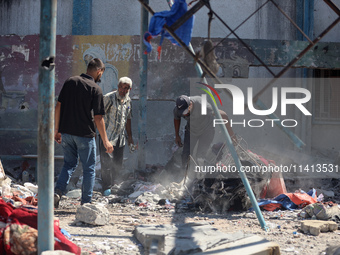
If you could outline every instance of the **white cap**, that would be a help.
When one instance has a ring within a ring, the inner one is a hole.
[[[122,84],[120,83],[124,84],[128,84],[130,87],[131,89],[132,87],[132,80],[128,77],[122,77],[119,79],[119,83],[117,84]]]

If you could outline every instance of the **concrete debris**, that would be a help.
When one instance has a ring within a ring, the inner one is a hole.
[[[132,199],[136,199],[138,197],[144,194],[144,191],[136,191],[134,192],[128,196],[128,197]]]
[[[111,188],[111,194],[115,194],[121,196],[128,195],[134,192],[133,184],[137,181],[135,180],[126,180],[128,181],[124,181],[118,184],[116,184],[112,187]]]
[[[290,210],[262,211],[269,231],[262,231],[255,212],[245,211],[251,204],[239,176],[215,175],[212,179],[204,173],[200,176],[187,176],[185,171],[178,162],[180,148],[170,163],[164,168],[153,168],[144,175],[134,174],[133,178],[129,177],[111,187],[111,195],[103,196],[101,192],[94,191],[91,204],[80,205],[81,191],[75,180],[66,196],[62,196],[60,208],[55,210],[55,215],[60,216],[61,226],[70,232],[70,239],[82,248],[82,255],[97,254],[168,254],[188,254],[192,252],[196,254],[280,254],[279,243],[283,254],[306,254],[317,255],[329,245],[337,245],[340,232],[336,230],[340,221],[339,204],[340,179],[325,180],[326,186],[318,179],[317,194],[323,194],[326,202],[313,204],[301,209]],[[6,194],[25,197],[31,195],[37,200],[38,185],[28,182],[18,182],[9,175],[1,179],[1,164],[0,166],[0,187],[4,200],[12,203],[15,207],[23,205],[13,199],[6,198]],[[246,173],[256,198],[272,176],[261,173],[254,175]],[[242,165],[261,165],[256,156],[249,153],[241,157]],[[289,183],[296,185],[292,190],[299,189],[303,183],[305,188],[315,186],[303,180],[299,183]],[[336,255],[340,248],[336,246],[328,249],[326,254]],[[44,255],[53,254],[70,254],[64,251],[50,251]],[[217,156],[227,157],[227,151]],[[313,220],[301,221],[308,218]]]
[[[144,193],[136,198],[135,202],[136,204],[145,203],[158,203],[161,199],[161,197],[157,194],[155,194],[151,192],[144,192]]]
[[[185,197],[187,191],[186,187],[184,183],[184,178],[182,181],[178,183],[174,182],[170,183],[167,188],[168,192],[168,193],[171,197],[171,201],[172,200],[176,198],[180,199],[181,198]]]
[[[42,255],[73,255],[75,254],[70,252],[59,250],[55,250],[57,251],[45,251],[40,254]]]
[[[110,218],[110,214],[107,208],[102,204],[89,204],[89,203],[83,205],[77,209],[75,222],[82,222],[87,223],[93,225],[105,225],[109,224]]]
[[[196,169],[194,170],[189,170],[188,179],[193,181],[185,181],[186,194],[188,192],[195,208],[199,208],[202,212],[224,213],[230,209],[237,210],[247,210],[252,206],[247,194],[246,190],[237,171],[228,171],[227,174],[220,171],[208,171],[204,164],[199,161],[190,160],[189,169]],[[246,150],[239,144],[236,148],[237,153],[241,161],[243,167],[254,167],[259,170],[247,172],[247,178],[256,198],[260,198],[261,194],[270,181],[272,175],[269,171],[263,170],[266,168],[265,164],[269,164],[270,160],[266,160],[258,155],[248,150]],[[208,153],[211,156],[207,156],[211,165],[213,164],[222,168],[226,166],[231,169],[236,169],[233,159],[226,145],[221,143],[218,143],[213,145]],[[270,164],[274,164],[272,161]]]
[[[338,204],[332,203],[333,202],[330,202],[326,203],[319,203],[311,204],[303,208],[301,212],[300,211],[300,216],[304,218],[309,218],[323,220],[329,220],[331,219],[335,221],[340,221],[340,210]]]
[[[80,198],[82,194],[82,193],[81,189],[75,189],[73,190],[72,190],[66,193],[66,196],[70,198]]]
[[[221,177],[222,178],[196,180],[191,193],[194,199],[193,201],[203,212],[224,213],[228,210],[232,208],[234,210],[246,210],[251,207],[251,203],[248,197],[245,189],[240,178],[236,179],[228,179]]]
[[[338,225],[335,222],[331,221],[310,220],[309,220],[305,220],[301,222],[301,229],[305,234],[309,233],[315,236],[317,236],[321,233],[319,232],[327,232],[331,231],[332,232],[338,229]]]
[[[327,248],[326,251],[325,255],[340,255],[340,246],[331,246]]]
[[[145,191],[152,192],[157,194],[161,194],[162,191],[166,189],[160,184],[155,184],[148,182],[143,182],[137,181],[133,186],[135,191],[142,191],[147,192]]]
[[[214,228],[208,224],[198,223],[186,223],[188,224],[170,225],[141,225],[135,228],[135,236],[143,245],[146,251],[155,250],[159,254],[170,254],[174,255],[185,254],[201,254],[201,252],[211,252],[215,254],[229,254],[228,249],[231,254],[266,254],[264,253],[258,253],[259,250],[253,253],[249,253],[249,251],[255,249],[248,246],[248,252],[246,253],[233,253],[235,248],[232,244],[234,242],[241,242],[242,244],[251,246],[251,243],[256,236],[239,232],[229,234],[223,233]],[[261,249],[266,251],[270,246],[270,250],[275,251],[269,254],[279,254],[279,248],[277,244],[267,242]],[[265,238],[257,237],[257,241],[266,242]]]

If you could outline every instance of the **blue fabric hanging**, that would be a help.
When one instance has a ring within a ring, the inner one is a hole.
[[[149,27],[149,31],[144,34],[143,39],[144,42],[147,47],[145,54],[151,52],[152,48],[150,43],[151,39],[160,35],[161,38],[158,51],[160,55],[160,48],[164,39],[165,38],[169,39],[173,44],[179,45],[178,42],[162,27],[166,24],[170,26],[187,12],[187,5],[185,0],[175,0],[172,6],[170,11],[165,11],[159,12],[154,14],[150,21]],[[190,45],[191,37],[194,21],[194,16],[192,16],[180,27],[174,32],[186,45]]]

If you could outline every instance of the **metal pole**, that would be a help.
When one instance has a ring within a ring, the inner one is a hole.
[[[140,43],[140,56],[141,54],[140,63],[140,78],[139,101],[139,109],[138,132],[139,137],[138,160],[138,169],[145,169],[146,165],[145,158],[146,152],[145,154],[145,149],[147,140],[146,135],[146,122],[147,112],[146,108],[147,100],[147,64],[148,58],[146,54],[144,54],[146,47],[143,41],[144,32],[148,31],[148,11],[141,5],[141,20]],[[150,0],[145,0],[146,4],[148,4]]]
[[[225,125],[219,125],[222,129],[222,133],[224,137],[227,142],[228,147],[233,158],[236,166],[239,172],[240,177],[246,190],[256,214],[261,226],[264,230],[267,230],[266,222],[265,221],[258,205],[256,198],[254,194],[247,178],[245,174],[241,169],[242,166],[234,146],[232,142],[229,134]],[[212,102],[211,101],[211,105],[214,111],[215,115],[218,119],[222,119],[219,110],[216,105]],[[203,73],[201,66],[197,63],[196,62],[195,67],[199,77],[201,77]],[[194,53],[191,43],[189,45],[189,49]],[[207,83],[205,76],[203,82],[207,84]],[[206,89],[210,90],[209,88]]]
[[[240,170],[242,166],[238,156],[235,149],[233,145],[229,134],[225,126],[226,125],[219,125],[221,126],[223,135],[226,141],[233,158],[236,166],[239,172],[240,177],[244,185],[248,195],[250,199],[256,214],[261,226],[264,230],[268,230],[264,219],[256,200],[256,198],[252,190],[248,180],[244,172],[240,171]],[[217,118],[221,119],[221,116],[219,110],[216,105],[212,102],[211,103],[212,107]],[[201,66],[196,61],[195,66],[195,67],[199,77],[201,77],[203,73]],[[195,55],[194,50],[191,44],[192,43],[189,43],[188,48],[191,53]],[[207,83],[205,76],[202,82]],[[170,3],[169,6],[171,7]],[[208,90],[210,91],[209,87]]]
[[[233,145],[229,134],[225,126],[226,125],[219,125],[221,126],[223,135],[226,141],[233,158],[236,166],[239,172],[239,174],[244,185],[248,195],[251,201],[258,219],[262,228],[267,231],[267,227],[264,219],[256,200],[256,198],[252,190],[248,180],[244,172],[240,171],[240,170],[242,166],[238,156],[235,149]],[[216,114],[217,118],[221,119],[221,116],[219,110],[216,105],[212,102],[211,103],[211,104],[215,114]],[[195,68],[197,72],[199,77],[201,77],[203,73],[202,69],[199,63],[195,62]],[[189,43],[188,48],[191,53],[195,55],[194,50],[191,44],[192,43]],[[204,76],[203,81],[205,83],[207,83],[206,79]],[[170,3],[169,6],[171,7]],[[210,91],[209,87],[208,90]]]
[[[222,84],[221,80],[217,77],[203,61],[199,58],[197,60],[195,53],[191,51],[187,45],[165,24],[164,27],[165,30],[182,46],[184,50],[186,50],[193,59],[196,59],[196,63],[198,63],[203,70],[216,81],[217,84]],[[285,134],[287,134],[290,139],[294,144],[297,148],[302,149],[300,148],[304,146],[304,143],[292,132],[283,127],[280,129],[285,129]],[[153,16],[155,12],[152,9],[146,2],[145,0],[139,0],[139,1],[144,7],[147,11],[148,10]],[[225,92],[231,99],[232,97],[231,93],[227,90],[223,88],[223,92]],[[267,117],[271,118],[275,116],[273,114]],[[274,124],[278,126],[278,121],[275,121]],[[257,102],[260,102],[259,98],[255,103],[258,105]],[[263,102],[261,106],[264,106]],[[298,141],[298,143],[295,142]]]
[[[54,67],[56,43],[56,24],[57,0],[45,0],[41,2],[40,31],[39,69],[39,93],[38,116],[38,191],[39,195],[38,218],[38,254],[48,250],[54,250],[54,215],[53,206],[54,174],[54,106],[55,88],[54,84],[55,72]]]

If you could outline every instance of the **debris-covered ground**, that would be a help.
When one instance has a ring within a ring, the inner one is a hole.
[[[64,197],[59,208],[55,210],[55,214],[60,220],[61,227],[65,229],[71,236],[72,240],[81,247],[83,252],[91,252],[97,254],[147,254],[143,247],[134,235],[134,231],[137,226],[145,224],[165,225],[170,224],[195,223],[208,224],[224,233],[234,233],[240,231],[247,234],[254,234],[262,237],[279,245],[281,254],[326,254],[325,251],[329,246],[339,245],[340,237],[340,230],[329,232],[321,233],[317,236],[310,234],[303,233],[301,229],[301,222],[305,219],[300,216],[301,209],[291,211],[287,210],[281,210],[272,212],[266,211],[262,211],[265,220],[269,230],[265,231],[261,228],[255,213],[248,211],[229,211],[223,214],[211,213],[203,213],[199,209],[195,210],[180,204],[170,203],[161,200],[157,194],[153,192],[146,192],[144,198],[139,198],[139,201],[127,198],[121,200],[119,196],[115,195],[111,195],[107,197],[102,197],[98,192],[93,203],[103,203],[108,210],[110,215],[108,222],[105,225],[97,226],[90,224],[76,221],[77,210],[80,206],[79,199]],[[327,191],[339,192],[340,186],[336,186],[328,185]],[[339,197],[334,196],[331,200],[337,200]],[[329,182],[329,180],[325,180],[323,183]]]
[[[92,204],[80,205],[81,188],[81,178],[72,179],[68,193],[62,197],[59,207],[53,212],[60,222],[61,232],[82,250],[82,254],[158,254],[181,254],[236,254],[255,254],[250,252],[240,252],[228,245],[235,243],[239,247],[255,251],[255,246],[263,243],[273,249],[267,254],[305,254],[311,255],[328,254],[337,255],[335,246],[340,246],[340,210],[338,205],[340,201],[340,180],[336,178],[294,178],[295,176],[283,175],[287,193],[308,195],[303,191],[313,190],[317,196],[312,204],[303,201],[297,209],[291,210],[279,208],[271,212],[261,207],[261,211],[267,226],[267,232],[262,228],[240,178],[226,178],[222,176],[193,175],[181,168],[175,157],[165,166],[148,166],[147,170],[127,174],[111,188],[111,195],[103,196],[100,192],[100,180],[97,180]],[[2,182],[2,191],[3,199],[19,207],[24,200],[11,198],[11,195],[18,195],[31,205],[39,201],[36,195],[37,186],[32,183],[7,177]],[[270,182],[271,175],[261,173],[260,175],[248,175],[249,182],[257,198],[263,196],[263,192]],[[243,165],[262,164],[256,154],[246,157],[240,156]],[[326,252],[327,247],[334,252]]]

